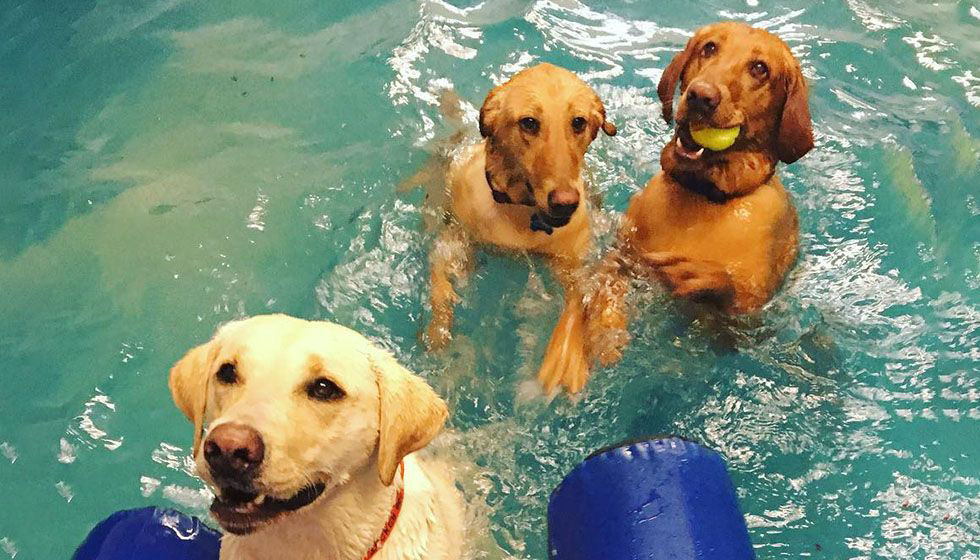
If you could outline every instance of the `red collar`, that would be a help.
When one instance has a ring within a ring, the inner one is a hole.
[[[371,560],[374,556],[382,547],[390,536],[399,516],[403,503],[405,491],[405,485],[404,483],[405,469],[403,461],[399,466],[401,482],[396,494],[396,499],[386,523],[383,528],[381,533],[372,546],[364,556],[362,560]]]

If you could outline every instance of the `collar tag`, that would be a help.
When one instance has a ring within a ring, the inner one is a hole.
[[[530,228],[532,232],[542,231],[549,235],[553,234],[554,228],[545,222],[538,212],[535,212],[531,217],[530,224]]]

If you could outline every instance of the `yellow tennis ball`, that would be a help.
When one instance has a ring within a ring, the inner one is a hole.
[[[692,138],[700,145],[713,151],[722,151],[734,144],[740,132],[740,126],[725,129],[713,128],[690,129]]]

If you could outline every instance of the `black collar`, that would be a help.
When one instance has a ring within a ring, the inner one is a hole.
[[[532,232],[540,231],[550,235],[554,232],[554,226],[550,225],[540,212],[534,212],[531,217],[529,227]],[[494,189],[491,174],[489,170],[485,170],[485,177],[488,185],[491,191],[493,200],[499,204],[515,204],[508,194]],[[529,204],[525,202],[523,205],[528,206],[533,206],[533,203]]]
[[[710,202],[716,204],[724,204],[733,199],[738,197],[738,195],[731,195],[721,190],[712,182],[692,172],[673,172],[668,175],[684,189],[690,192],[701,196],[705,198]]]

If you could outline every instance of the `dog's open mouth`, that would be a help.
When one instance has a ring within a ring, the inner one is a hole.
[[[701,158],[706,151],[705,147],[699,145],[691,136],[690,129],[687,123],[682,124],[678,123],[675,144],[675,150],[678,156],[691,161],[695,161]]]
[[[314,502],[325,490],[325,483],[319,482],[306,487],[287,499],[278,499],[262,494],[245,492],[232,488],[221,489],[221,496],[216,498],[211,505],[211,513],[224,529],[231,533],[240,535],[247,534],[289,513],[300,509]]]

